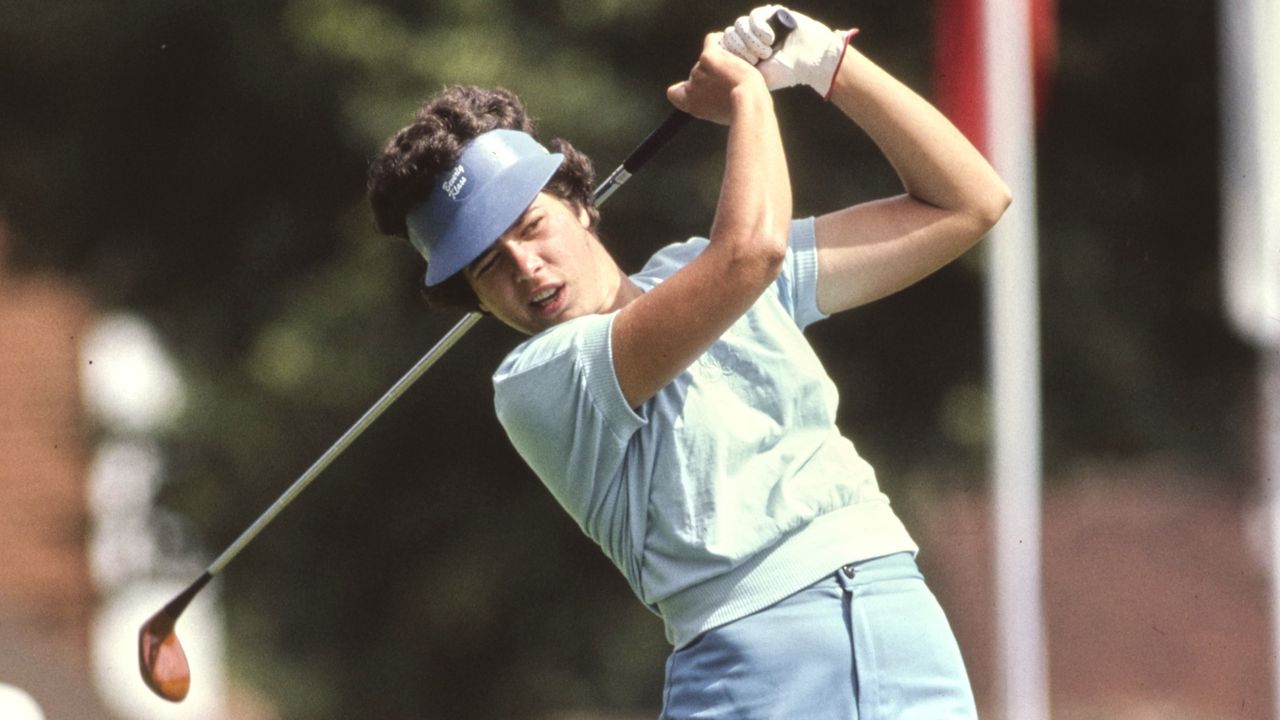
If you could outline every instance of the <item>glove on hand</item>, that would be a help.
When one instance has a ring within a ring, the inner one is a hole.
[[[763,75],[770,91],[801,84],[808,85],[825,99],[829,94],[849,40],[858,30],[833,31],[824,24],[798,12],[789,11],[796,21],[796,28],[776,52],[772,47],[776,36],[767,21],[783,6],[765,5],[752,10],[749,15],[738,18],[734,25],[725,30],[721,43],[725,49],[757,67]]]

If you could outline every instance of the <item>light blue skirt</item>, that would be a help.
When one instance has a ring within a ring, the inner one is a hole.
[[[912,554],[902,553],[848,565],[805,589],[757,613],[709,631],[672,654],[666,665],[666,687],[662,720],[710,719],[741,720],[944,720],[977,718],[973,695],[956,640],[941,607],[925,583]]]

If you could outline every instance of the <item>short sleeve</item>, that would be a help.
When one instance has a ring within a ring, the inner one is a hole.
[[[564,323],[525,342],[509,355],[493,377],[496,414],[515,448],[567,511],[592,535],[593,516],[613,496],[627,442],[645,421],[628,407],[616,379],[611,358],[610,333],[614,314],[588,316]]]

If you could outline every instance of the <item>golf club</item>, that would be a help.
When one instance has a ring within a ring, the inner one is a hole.
[[[174,630],[176,622],[191,600],[340,454],[469,330],[480,320],[482,313],[470,312],[456,324],[327,450],[247,529],[192,583],[144,623],[139,633],[139,658],[141,674],[147,686],[161,698],[175,702],[183,700],[190,690],[190,669],[182,646]],[[676,109],[629,154],[622,164],[594,190],[594,201],[599,207],[684,126],[692,116]],[[775,49],[795,27],[795,19],[783,9],[768,20],[775,33]]]

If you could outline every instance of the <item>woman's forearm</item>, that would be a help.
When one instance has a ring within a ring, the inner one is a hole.
[[[757,86],[746,87],[734,93],[734,116],[729,125],[724,176],[710,237],[712,245],[731,245],[745,259],[759,260],[771,275],[776,273],[786,249],[786,239],[791,213],[792,199],[788,169],[771,97],[760,81]]]
[[[836,75],[830,99],[871,137],[897,172],[907,192],[919,200],[943,209],[971,215],[989,225],[996,221],[1010,202],[1009,189],[982,155],[937,109],[850,45]]]

